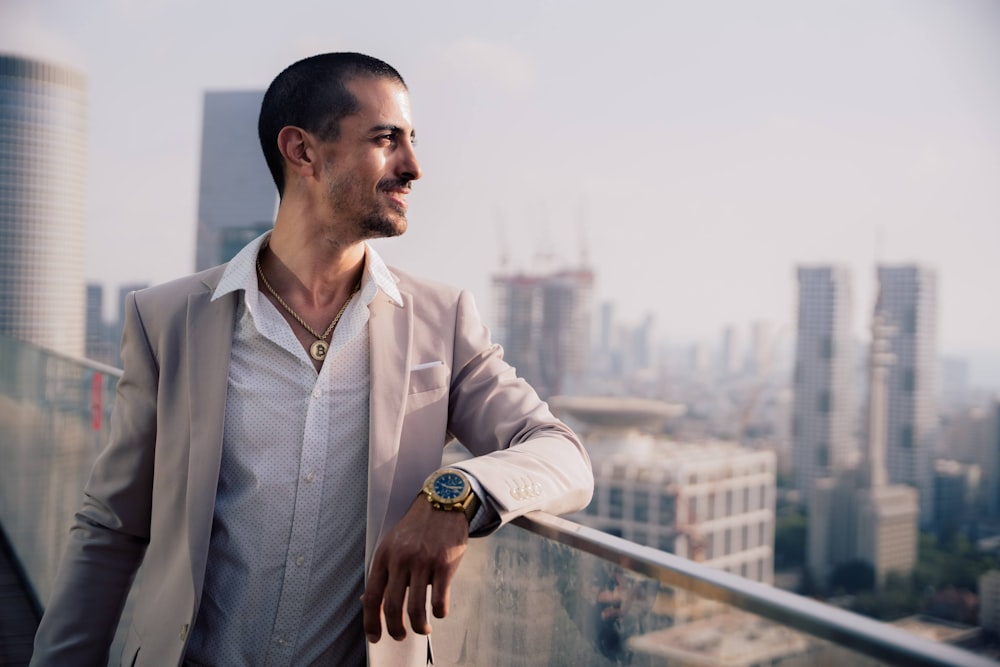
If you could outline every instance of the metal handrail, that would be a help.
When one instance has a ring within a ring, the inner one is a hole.
[[[894,626],[692,561],[648,547],[542,512],[534,512],[512,521],[520,528],[598,557],[671,586],[690,591],[702,597],[722,602],[843,647],[892,664],[913,667],[997,667],[998,663],[951,645],[940,643],[918,636]]]

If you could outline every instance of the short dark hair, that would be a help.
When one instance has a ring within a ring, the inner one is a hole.
[[[285,69],[272,81],[263,98],[258,124],[258,133],[266,162],[277,187],[279,195],[283,195],[285,182],[284,161],[277,145],[278,134],[285,126],[295,126],[315,134],[325,141],[335,140],[339,136],[340,120],[359,111],[359,102],[346,86],[349,81],[362,76],[390,79],[406,85],[402,77],[393,67],[378,59],[358,53],[343,52],[316,55],[296,62]]]

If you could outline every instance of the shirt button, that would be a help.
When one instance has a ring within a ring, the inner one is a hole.
[[[280,637],[280,636],[275,639],[276,643],[280,646],[284,646],[287,644],[287,640],[283,637]]]
[[[312,394],[313,398],[320,398],[322,395],[322,390],[317,388],[313,390]]]
[[[314,472],[310,472],[306,474],[304,478],[307,483],[311,483],[315,480],[316,476]]]
[[[298,556],[295,560],[295,562],[296,566],[300,567],[304,565],[305,560],[303,556]]]

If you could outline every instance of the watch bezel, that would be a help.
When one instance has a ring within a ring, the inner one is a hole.
[[[463,471],[452,468],[445,468],[432,473],[427,479],[424,486],[424,491],[429,501],[438,509],[448,510],[457,509],[464,509],[464,504],[473,493],[472,485],[468,477]],[[461,493],[455,498],[445,498],[439,495],[433,486],[442,477],[449,474],[458,477],[462,482],[464,487]]]
[[[463,513],[470,526],[481,505],[481,501],[476,494],[470,478],[465,472],[454,468],[443,468],[431,474],[426,480],[422,489],[423,495],[434,510],[450,512],[458,512]],[[434,491],[434,482],[449,473],[454,474],[462,480],[466,489],[457,498],[450,500],[444,499]]]

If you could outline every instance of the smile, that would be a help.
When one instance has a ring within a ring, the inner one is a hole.
[[[387,195],[398,205],[404,208],[408,206],[406,199],[406,197],[410,191],[407,189],[387,189],[382,191]]]

